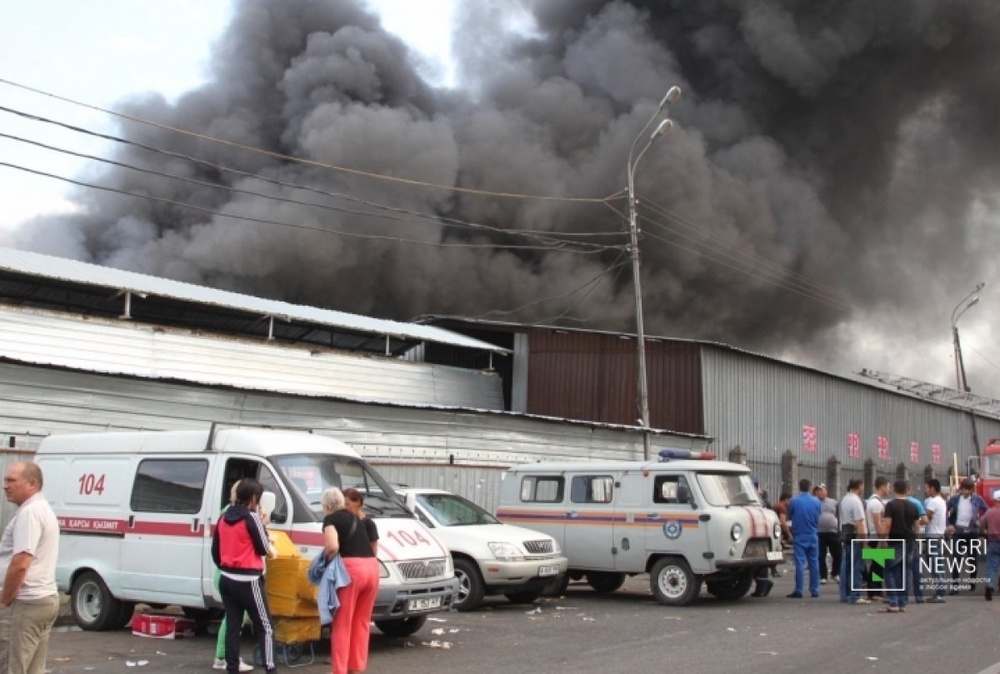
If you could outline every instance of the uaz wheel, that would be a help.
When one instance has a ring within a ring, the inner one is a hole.
[[[692,573],[688,564],[682,558],[666,557],[656,562],[652,569],[650,576],[651,592],[661,604],[675,606],[683,606],[692,602],[698,595],[702,581],[700,577]]]

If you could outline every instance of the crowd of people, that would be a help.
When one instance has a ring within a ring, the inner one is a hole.
[[[975,482],[967,478],[960,482],[958,491],[945,501],[937,478],[925,481],[923,499],[913,495],[909,482],[878,477],[868,498],[863,500],[864,485],[860,479],[851,479],[840,502],[828,494],[825,483],[813,486],[809,479],[800,480],[798,496],[783,493],[772,507],[779,516],[783,539],[793,552],[795,567],[794,588],[787,598],[819,597],[821,585],[831,582],[838,584],[840,602],[851,604],[870,604],[874,601],[884,602],[878,612],[895,613],[906,611],[911,595],[916,603],[946,603],[945,595],[957,595],[964,589],[975,592],[981,584],[986,601],[992,601],[1000,569],[1000,501],[990,507],[975,491]],[[984,551],[987,563],[985,579],[979,577],[978,558]],[[759,576],[756,596],[766,595],[770,588]]]
[[[356,489],[331,487],[322,494],[324,547],[310,569],[310,578],[320,584],[321,615],[331,620],[331,668],[333,674],[361,674],[367,667],[371,618],[379,583],[378,552],[378,529],[362,510],[364,495]],[[219,570],[218,586],[225,609],[225,618],[220,629],[214,668],[234,674],[254,669],[240,657],[241,629],[245,616],[249,616],[265,672],[275,672],[274,629],[265,591],[265,558],[271,551],[272,542],[267,533],[267,514],[259,507],[264,487],[254,479],[241,479],[232,486],[232,501],[223,512],[213,535],[212,556]]]

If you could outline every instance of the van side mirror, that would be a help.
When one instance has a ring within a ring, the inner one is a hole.
[[[677,503],[688,503],[691,501],[690,492],[689,488],[685,485],[678,485],[676,493]]]
[[[405,499],[405,504],[408,509],[415,514],[416,512],[416,495],[411,492],[406,494]]]

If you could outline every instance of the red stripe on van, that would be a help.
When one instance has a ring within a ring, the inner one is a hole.
[[[81,533],[98,535],[123,536],[125,532],[125,520],[109,518],[63,517],[58,517],[60,531],[64,533]]]
[[[78,533],[114,536],[137,535],[158,535],[184,537],[203,537],[205,532],[204,525],[199,525],[196,529],[192,529],[191,522],[177,523],[136,520],[130,528],[126,519],[120,519],[65,516],[58,516],[61,533]]]

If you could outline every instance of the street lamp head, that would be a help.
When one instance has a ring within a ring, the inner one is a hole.
[[[650,143],[660,136],[670,132],[674,126],[671,119],[668,118],[661,121],[650,137]]]
[[[985,282],[980,281],[977,285],[974,292],[978,292],[982,290],[985,286]]]
[[[977,295],[970,301],[966,307],[966,309],[978,304],[980,297]]]
[[[680,88],[676,86],[672,86],[666,93],[658,105],[658,110],[662,110],[666,105],[675,103],[680,98],[681,94]]]

